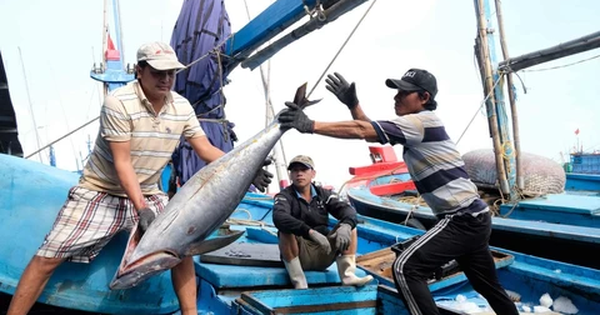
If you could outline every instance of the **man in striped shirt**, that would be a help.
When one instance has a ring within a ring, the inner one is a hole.
[[[143,45],[137,52],[136,80],[106,96],[100,115],[100,128],[94,149],[84,169],[78,185],[72,188],[65,203],[44,242],[23,273],[8,311],[7,315],[22,315],[27,313],[39,296],[54,270],[65,260],[86,263],[90,262],[118,231],[134,227],[138,223],[142,232],[146,230],[155,217],[165,209],[168,199],[158,185],[163,170],[183,135],[201,159],[209,163],[225,154],[211,144],[199,124],[193,108],[187,100],[171,90],[177,69],[185,68],[177,59],[174,50],[167,44],[155,42]],[[187,256],[180,264],[172,269],[173,285],[179,301],[182,314],[197,314],[195,273],[192,258]],[[252,183],[263,192],[270,181],[271,174],[261,169]]]
[[[350,84],[339,74],[329,75],[326,88],[336,95],[341,102],[348,106],[354,120],[342,122],[318,122],[310,120],[294,103],[286,103],[289,108],[278,117],[284,128],[294,128],[303,133],[312,133],[344,139],[363,139],[372,142],[399,144],[404,147],[403,157],[419,193],[440,220],[437,224],[407,248],[394,262],[393,269],[395,285],[411,315],[433,315],[440,314],[427,286],[427,280],[435,269],[455,258],[474,288],[484,296],[497,314],[509,315],[518,314],[516,307],[498,281],[494,262],[489,249],[489,239],[491,232],[491,218],[488,207],[479,197],[476,186],[471,182],[464,168],[464,164],[458,151],[446,132],[443,124],[434,112],[438,105],[434,99],[438,91],[436,78],[426,70],[410,69],[399,79],[387,79],[386,86],[397,90],[394,100],[397,117],[391,120],[371,121],[362,110],[357,97],[354,83]]]

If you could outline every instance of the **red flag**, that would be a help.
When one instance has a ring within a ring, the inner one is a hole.
[[[110,34],[108,34],[107,39],[107,51],[110,50],[115,50],[115,47],[113,42],[110,36]]]
[[[575,131],[575,135],[578,135],[580,131],[578,127]]]

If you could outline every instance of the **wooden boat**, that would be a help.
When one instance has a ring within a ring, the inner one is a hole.
[[[228,221],[226,228],[247,231],[238,242],[214,252],[200,256],[196,261],[196,271],[198,282],[198,306],[202,313],[225,314],[321,313],[334,314],[349,311],[359,314],[407,314],[394,289],[389,268],[395,257],[390,247],[400,242],[404,242],[424,232],[406,226],[361,216],[358,224],[360,273],[372,273],[378,280],[362,288],[342,287],[334,264],[326,272],[307,272],[309,290],[293,290],[286,272],[279,259],[276,232],[271,220],[272,198],[265,195],[249,193]],[[0,155],[0,184],[5,201],[0,208],[0,220],[5,228],[0,231],[0,238],[20,241],[6,242],[0,248],[0,292],[11,294],[27,262],[47,232],[70,187],[78,178],[73,173],[8,155]],[[117,236],[95,261],[88,265],[67,263],[57,270],[38,301],[67,309],[107,314],[170,314],[176,312],[178,306],[167,271],[130,290],[109,291],[108,284],[118,266],[126,238]],[[600,271],[495,248],[498,253],[497,265],[502,284],[519,298],[522,305],[534,306],[539,304],[538,300],[545,292],[555,299],[561,296],[568,298],[579,310],[579,314],[594,314],[600,307]],[[447,314],[463,314],[455,300],[460,293],[469,302],[485,305],[469,285],[461,271],[448,270],[438,279],[432,278],[430,287],[440,307]]]

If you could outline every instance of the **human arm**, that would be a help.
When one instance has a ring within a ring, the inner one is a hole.
[[[325,208],[330,214],[341,222],[350,225],[351,228],[355,228],[357,224],[357,214],[355,209],[351,207],[348,202],[340,199],[337,193],[327,189],[323,189],[323,198],[325,201]]]
[[[351,121],[329,122],[314,122],[313,133],[336,138],[347,139],[362,139],[371,142],[377,142],[379,139],[377,133],[371,123],[359,120],[353,120]]]
[[[363,139],[367,141],[377,141],[377,133],[371,123],[365,121],[357,120],[338,122],[316,122],[308,118],[304,112],[294,103],[287,102],[285,105],[289,107],[279,115],[278,119],[281,124],[281,128],[285,129],[294,128],[303,133],[315,133],[336,138],[351,139]]]
[[[147,205],[136,174],[131,162],[130,147],[130,141],[123,142],[108,142],[113,156],[114,164],[121,186],[130,200],[131,200],[139,216],[139,226],[142,232],[145,232],[155,218],[155,214]]]
[[[334,75],[329,74],[326,80],[326,89],[332,93],[343,103],[347,106],[351,113],[354,120],[362,120],[360,121],[370,122],[370,119],[366,115],[362,109],[356,93],[356,87],[354,82],[350,84],[345,79],[342,75],[336,72]]]
[[[100,118],[100,136],[107,140],[115,169],[119,182],[125,193],[133,204],[140,217],[140,227],[144,232],[154,218],[154,214],[148,207],[142,192],[137,175],[131,162],[131,153],[130,140],[132,129],[130,117],[120,101],[112,96],[107,96],[102,107]]]
[[[310,239],[319,244],[327,253],[331,253],[331,246],[326,236],[313,229],[303,221],[293,216],[292,211],[292,207],[293,197],[285,191],[282,191],[275,196],[273,210],[273,220],[274,224],[281,233],[292,234]]]
[[[432,141],[425,138],[426,130],[428,130],[431,139],[435,138],[441,140],[448,137],[442,125],[429,127],[425,127],[422,120],[436,121],[430,117],[418,117],[419,114],[415,114],[398,117],[393,120],[372,121],[368,122],[360,120],[333,122],[316,122],[307,117],[306,114],[293,103],[285,103],[289,107],[281,113],[278,118],[282,129],[290,128],[294,128],[303,133],[314,133],[335,138],[348,139],[363,139],[369,142],[378,142],[382,144],[389,143],[393,145],[397,144],[408,145],[415,145],[424,141]]]
[[[347,250],[350,244],[352,236],[352,230],[356,227],[357,223],[356,210],[350,206],[348,202],[340,200],[337,194],[332,191],[324,190],[324,195],[326,198],[325,206],[328,212],[330,213],[339,220],[339,224],[334,232],[328,237],[335,240],[336,248],[342,252]]]

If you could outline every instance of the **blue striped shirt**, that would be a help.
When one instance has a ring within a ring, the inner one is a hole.
[[[425,110],[418,113],[400,116],[392,120],[382,121],[373,121],[372,124],[377,132],[380,143],[400,144],[404,147],[403,158],[416,187],[423,199],[437,216],[454,213],[460,211],[476,214],[487,209],[487,205],[479,198],[477,187],[473,184],[464,168],[464,163],[454,144],[446,132],[443,124],[434,112]]]

